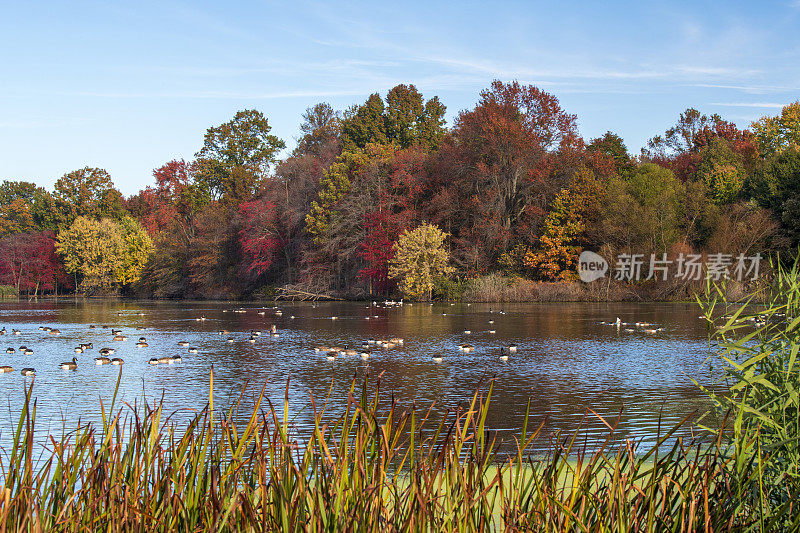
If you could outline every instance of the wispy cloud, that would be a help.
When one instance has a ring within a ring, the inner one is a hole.
[[[713,106],[732,107],[755,108],[783,108],[786,104],[770,102],[715,102],[708,104]]]

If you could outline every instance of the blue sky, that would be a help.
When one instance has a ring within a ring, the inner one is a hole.
[[[49,187],[65,172],[88,165],[106,168],[126,196],[153,182],[152,169],[173,158],[191,158],[200,147],[206,128],[229,120],[238,109],[257,108],[267,115],[275,133],[294,146],[302,110],[324,100],[341,109],[400,83],[414,83],[427,98],[437,94],[448,108],[448,120],[475,104],[479,92],[495,78],[533,84],[557,95],[566,111],[577,114],[581,132],[587,139],[611,130],[621,135],[632,152],[675,122],[679,112],[690,106],[721,115],[741,126],[800,98],[800,0],[761,2],[398,2],[382,4],[370,2],[162,2],[0,2],[0,179],[25,179]]]

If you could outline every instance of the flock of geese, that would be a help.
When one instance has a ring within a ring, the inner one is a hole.
[[[360,349],[350,348],[346,345],[342,346],[319,345],[314,347],[315,352],[324,353],[328,361],[335,361],[339,355],[359,356],[364,360],[368,360],[375,348],[390,349],[404,346],[404,339],[399,336],[386,339],[370,338],[362,343]],[[618,331],[624,327],[624,331],[629,332],[639,331],[653,335],[665,329],[651,323],[643,322],[627,323],[618,318],[613,322],[601,322],[601,324],[615,326]],[[104,347],[99,350],[99,356],[94,358],[95,365],[122,365],[125,361],[119,357],[111,357],[116,350],[110,347]],[[183,358],[179,355],[149,358],[148,364],[153,365],[181,363]],[[518,346],[512,343],[498,347],[500,361],[508,361],[509,356],[518,352]],[[73,356],[71,361],[66,361],[59,364],[59,369],[75,371],[79,365],[78,356]],[[129,338],[119,329],[111,329],[111,342],[125,342]],[[387,301],[381,305],[376,302],[372,302],[372,307],[392,308],[408,305],[402,301]],[[93,343],[81,343],[73,349],[76,354],[83,354],[93,349]],[[475,345],[468,343],[460,343],[457,350],[462,353],[472,353],[475,349]],[[62,332],[58,329],[40,325],[39,330],[51,336],[58,336]],[[198,354],[198,348],[190,346],[189,341],[180,341],[177,345],[186,348],[190,354]],[[225,337],[226,342],[232,343],[236,340],[228,330],[219,330],[218,335]],[[251,330],[247,341],[254,344],[262,332],[258,330]],[[0,335],[21,335],[21,331],[17,329],[7,330],[4,326],[0,331]],[[140,336],[136,343],[136,348],[145,348],[149,346],[146,337]],[[36,369],[29,367],[21,369],[21,374],[25,376],[34,376]],[[33,355],[34,351],[23,344],[18,350],[23,355]],[[266,333],[270,336],[279,337],[277,326],[273,324]],[[484,332],[491,335],[495,334],[494,320],[488,320],[488,329]],[[13,366],[3,365],[0,369],[0,374],[14,371]],[[440,363],[445,359],[439,354],[431,356],[434,363]],[[90,325],[89,329],[110,329],[107,325],[100,326]],[[11,356],[18,351],[10,346],[5,352]],[[247,308],[229,310],[234,313],[247,313]],[[273,308],[274,316],[279,317],[283,314],[279,308]],[[506,315],[504,310],[495,311],[490,309],[490,314]],[[193,320],[203,322],[208,319],[203,315]],[[469,336],[474,333],[466,328],[462,335]],[[258,310],[257,314],[262,316],[266,314],[266,310]],[[377,315],[367,315],[365,319],[378,318]],[[330,320],[337,320],[338,316],[329,316]],[[145,329],[139,326],[138,330]]]

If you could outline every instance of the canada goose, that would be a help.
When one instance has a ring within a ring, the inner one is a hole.
[[[24,368],[21,370],[21,374],[24,376],[34,376],[35,374],[35,369],[33,368]]]
[[[118,366],[124,364],[124,360],[120,358],[112,358],[110,364],[113,365]]]
[[[236,340],[232,337],[228,337],[226,341],[229,343],[232,343]]]
[[[15,335],[21,335],[21,331],[16,329],[12,329],[12,333]]]
[[[27,349],[23,351],[24,355],[33,355],[34,353],[35,352],[31,349]]]
[[[139,337],[138,342],[146,343],[144,342],[146,342],[146,338],[143,336],[141,337]]]
[[[249,339],[248,337],[248,342],[253,343],[257,342],[256,341],[256,338],[252,336]]]
[[[462,344],[458,346],[460,352],[461,351],[467,353],[474,351],[474,345],[468,344]]]
[[[8,373],[13,371],[14,370],[13,367],[5,365],[6,366],[0,366],[0,373]]]
[[[83,353],[84,349],[80,346],[76,347],[74,349],[75,354],[76,353]]]
[[[67,362],[63,362],[59,365],[61,369],[70,370],[76,370],[77,368],[77,358],[73,356],[72,361]]]
[[[280,336],[281,335],[277,332],[272,332],[271,335],[273,338],[276,338]]]
[[[25,345],[21,345],[19,348],[19,351],[22,352],[26,351],[29,348]]]
[[[161,364],[173,364],[174,361],[173,361],[172,357],[167,356],[158,358],[158,363]]]
[[[434,363],[441,363],[443,360],[444,359],[440,356],[434,356],[433,355],[432,360]]]
[[[96,329],[96,325],[89,325],[89,329]]]
[[[491,334],[496,334],[496,330],[488,330],[488,333]]]
[[[361,352],[360,355],[362,359],[367,359],[370,357],[371,353],[371,351],[369,350],[365,350]]]
[[[176,356],[172,356],[172,358],[173,362],[178,363],[182,362],[182,357],[179,355],[174,355]]]
[[[141,348],[148,347],[149,345],[148,343],[144,342],[137,342],[136,345],[137,348]]]
[[[283,314],[281,310],[276,310],[275,315],[276,316],[280,317]]]
[[[291,314],[290,319],[295,319],[295,317],[296,316],[292,315]]]
[[[95,358],[95,364],[98,366],[108,364],[112,361],[107,357],[97,357],[99,358]]]
[[[469,335],[471,334],[471,330],[464,330],[464,335]]]
[[[188,349],[188,353],[194,354],[198,353],[198,349],[195,347],[191,347]]]
[[[114,341],[127,341],[128,339],[128,337],[123,335],[118,335],[113,338]]]
[[[388,341],[391,343],[397,344],[401,344],[401,346],[404,342],[404,340],[403,338],[395,337],[396,338],[392,338]]]
[[[1,330],[0,328],[0,335],[5,335],[6,333],[6,329],[4,326]]]
[[[189,342],[187,341],[180,341],[176,344],[178,344],[178,346],[185,347],[189,346]]]
[[[494,324],[494,320],[490,320],[489,319],[488,324],[492,325],[490,324]]]
[[[91,349],[93,348],[93,344],[91,343],[81,343],[79,346],[84,350]]]
[[[377,341],[373,338],[369,338],[367,342],[369,343],[367,344],[375,344],[376,342]]]
[[[251,330],[251,336],[252,336],[256,337],[261,335],[261,332],[256,330]]]
[[[40,331],[44,331],[44,327],[43,326],[39,326],[38,329]]]
[[[227,330],[221,330],[217,333],[220,335],[225,335],[229,334],[229,331]]]
[[[315,352],[319,352],[323,351],[326,352],[330,351],[330,347],[321,345],[320,346],[316,346],[314,349]]]
[[[505,351],[510,354],[517,353],[518,348],[516,344],[512,343],[505,347],[504,346],[504,351]]]
[[[115,354],[115,349],[109,348],[103,348],[99,350],[99,353],[104,356],[113,354],[114,352]]]
[[[500,357],[501,360],[504,361],[508,361],[509,357],[507,354],[502,354]]]
[[[10,347],[6,349],[6,353],[8,354],[12,354],[15,353],[15,349]]]
[[[337,358],[336,357],[337,352],[335,352],[331,351],[327,353],[326,357],[328,361],[333,361]]]
[[[151,365],[158,365],[159,363],[159,362],[158,358],[152,358],[147,362]]]
[[[341,353],[344,353],[346,355],[357,355],[358,352],[354,349],[346,349]]]

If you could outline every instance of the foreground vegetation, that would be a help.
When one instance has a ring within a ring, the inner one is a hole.
[[[579,435],[551,437],[527,422],[501,446],[498,435],[484,424],[491,406],[492,384],[475,394],[470,404],[435,420],[430,411],[402,410],[375,385],[354,383],[338,414],[312,400],[313,430],[297,432],[290,411],[288,382],[282,407],[276,407],[261,393],[244,416],[240,411],[244,396],[224,413],[214,409],[212,370],[208,405],[187,423],[177,424],[164,415],[160,403],[122,411],[112,402],[103,412],[102,427],[84,425],[38,443],[33,384],[13,433],[13,444],[0,461],[3,486],[0,504],[0,531],[274,531],[398,530],[427,531],[483,531],[493,529],[557,531],[795,531],[800,525],[797,499],[800,494],[798,427],[800,423],[800,381],[797,357],[800,350],[800,271],[777,268],[777,286],[768,306],[748,315],[752,307],[728,301],[724,289],[710,285],[701,304],[713,335],[714,364],[722,364],[730,393],[723,395],[708,390],[716,419],[700,443],[673,437],[681,425],[666,430],[649,451],[615,439],[614,421],[603,420],[609,430],[604,441],[581,446]]]

